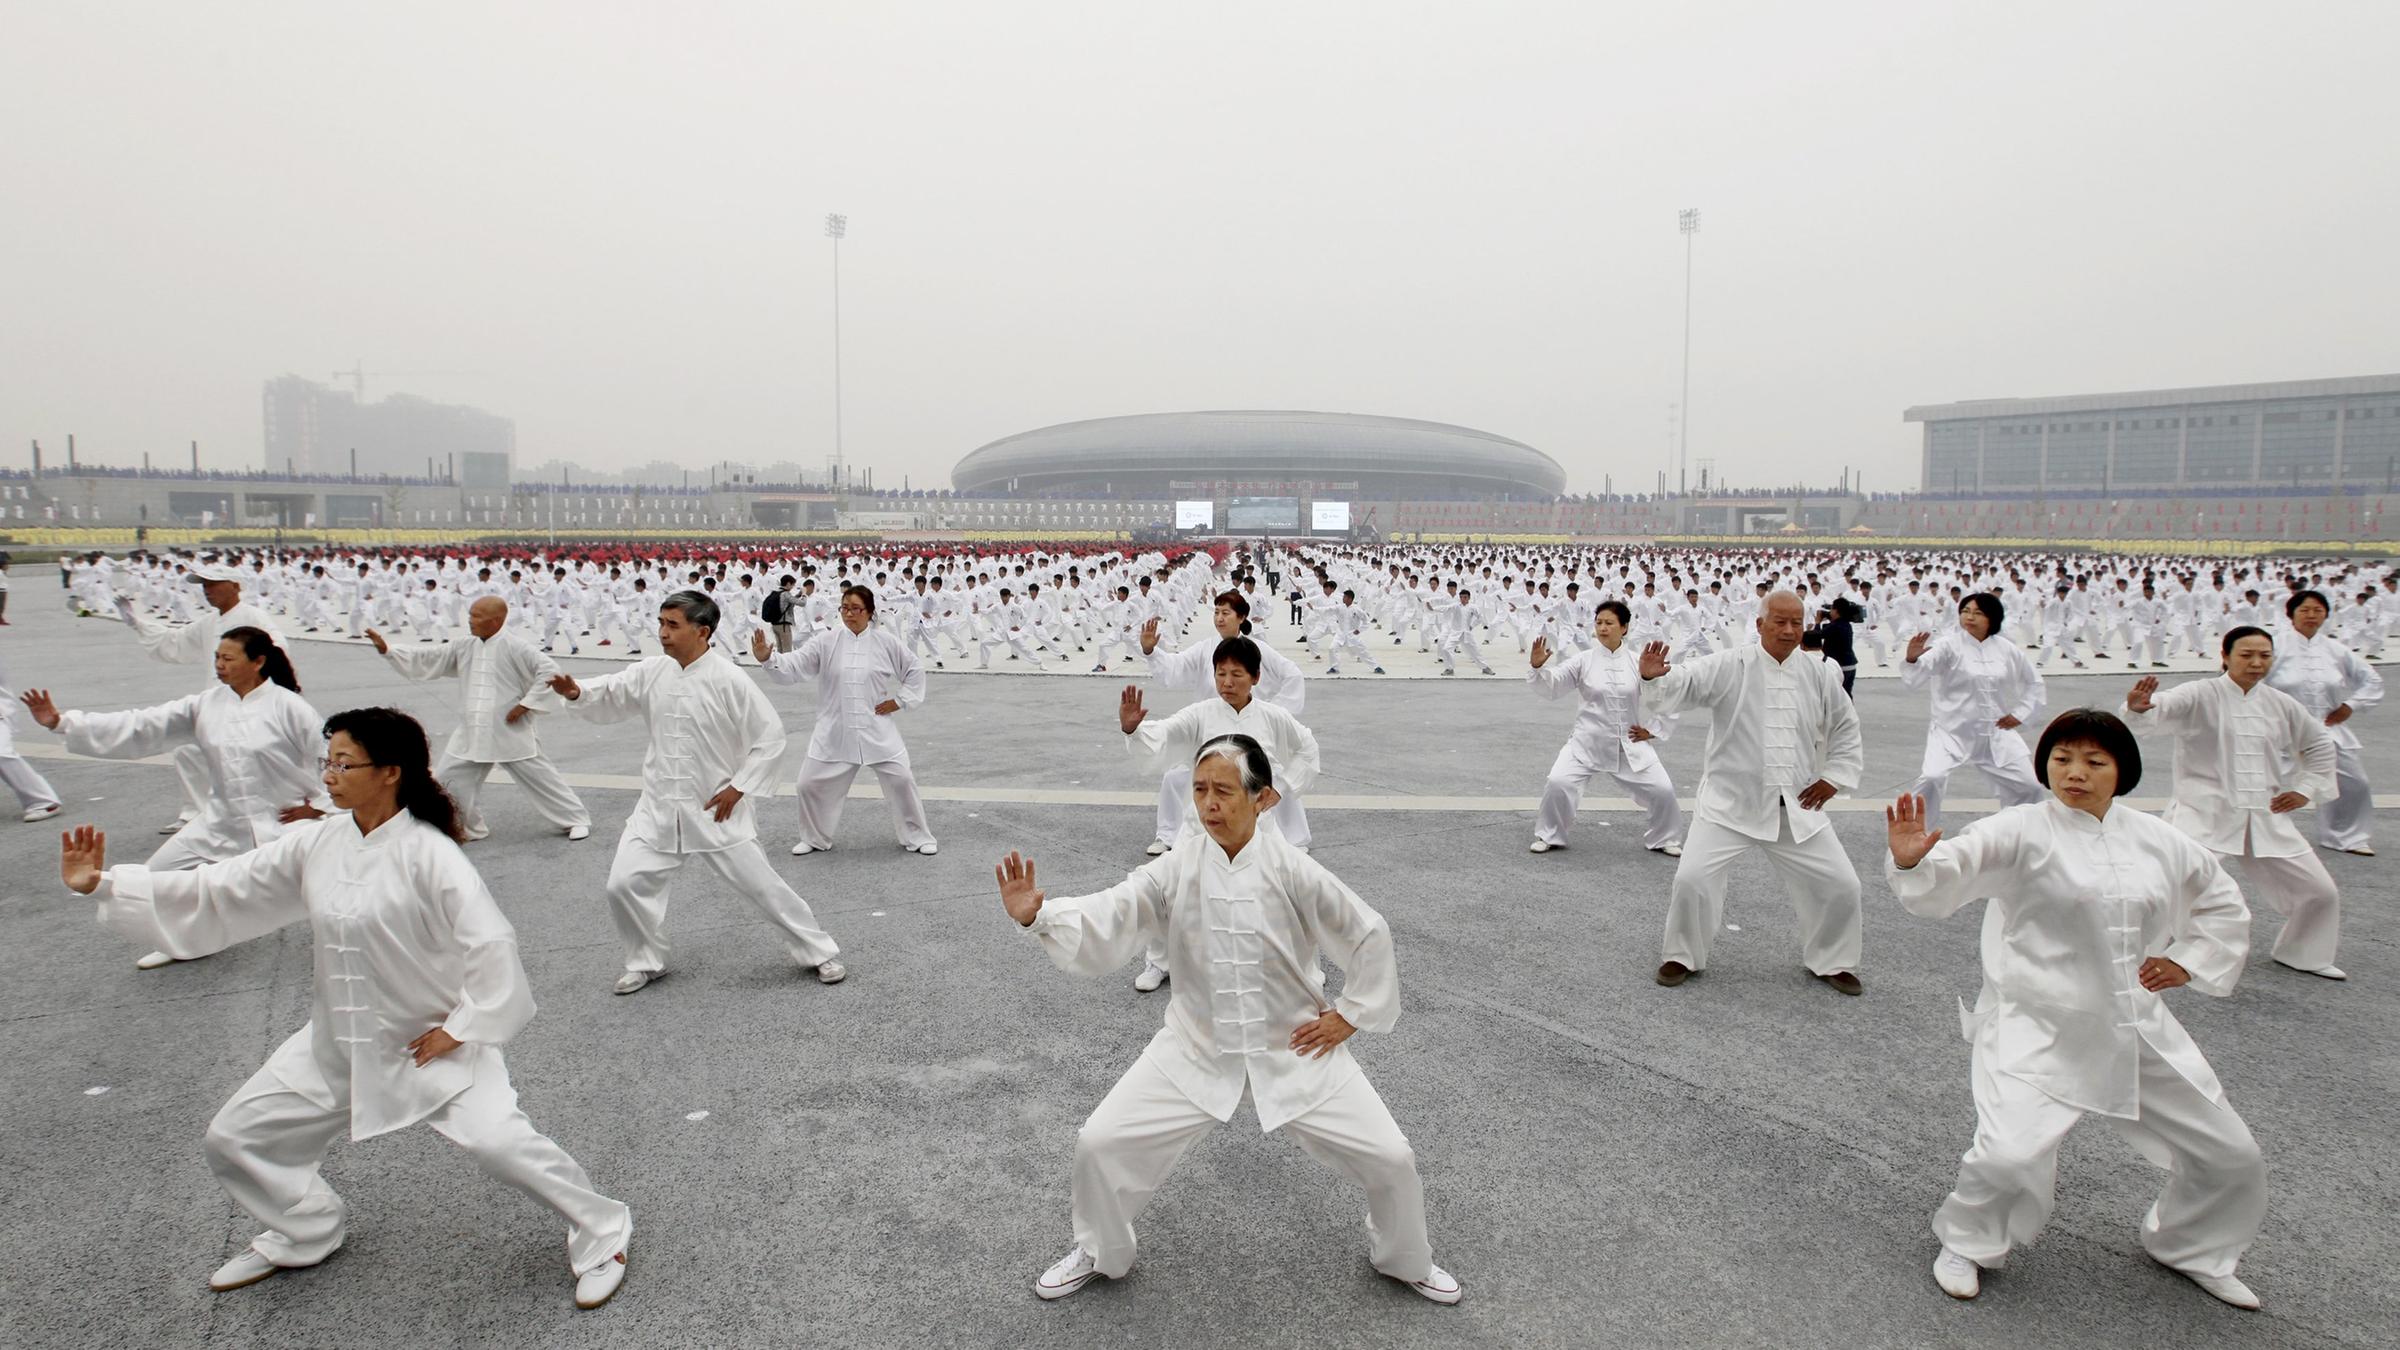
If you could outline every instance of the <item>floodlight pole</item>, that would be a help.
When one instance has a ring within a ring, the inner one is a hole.
[[[1690,362],[1693,237],[1699,229],[1699,211],[1695,207],[1679,210],[1679,231],[1686,238],[1687,252],[1685,323],[1682,378],[1682,396],[1678,426],[1678,456],[1679,496],[1688,493],[1689,368]]]
[[[839,213],[828,213],[825,218],[824,233],[833,243],[833,309],[834,331],[833,359],[834,369],[834,429],[835,433],[834,490],[838,492],[841,486],[843,462],[841,387],[841,326],[839,292],[839,246],[846,234],[847,216]]]

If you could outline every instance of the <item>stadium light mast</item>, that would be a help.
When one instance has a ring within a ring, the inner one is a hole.
[[[841,325],[839,295],[839,259],[840,243],[846,237],[847,219],[846,214],[828,213],[824,221],[824,235],[833,241],[833,311],[834,333],[833,355],[834,377],[834,488],[839,491],[843,474],[842,414],[841,401]]]
[[[1681,414],[1678,425],[1678,454],[1679,496],[1688,492],[1689,361],[1690,355],[1693,237],[1699,231],[1700,213],[1696,207],[1679,210],[1679,230],[1685,239],[1687,248],[1685,323],[1683,354]]]

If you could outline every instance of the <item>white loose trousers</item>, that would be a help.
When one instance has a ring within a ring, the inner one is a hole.
[[[788,936],[787,949],[797,963],[810,970],[838,956],[839,946],[818,923],[811,907],[774,871],[754,837],[717,850],[680,853],[663,852],[642,841],[630,823],[619,842],[605,885],[611,914],[626,948],[625,970],[661,971],[670,948],[663,931],[670,881],[686,862],[696,857],[753,904]]]
[[[507,761],[503,765],[512,781],[523,788],[544,820],[560,829],[590,826],[591,814],[548,756],[537,754],[527,758]],[[495,765],[489,762],[467,760],[445,753],[435,767],[435,776],[456,802],[462,819],[472,828],[481,829],[485,825],[478,807],[479,794]]]
[[[1792,904],[1800,924],[1804,965],[1818,976],[1859,969],[1863,946],[1861,885],[1832,828],[1819,829],[1806,840],[1794,840],[1788,815],[1783,815],[1775,842],[1758,840],[1698,815],[1694,818],[1672,886],[1662,958],[1698,971],[1706,969],[1712,945],[1722,925],[1729,870],[1737,860],[1754,849],[1764,854]]]
[[[2168,1180],[2142,1222],[2140,1243],[2153,1258],[2174,1269],[2201,1276],[2229,1277],[2260,1230],[2268,1202],[2261,1152],[2242,1118],[2229,1106],[2213,1102],[2145,1041],[2140,1044],[2138,1117],[2100,1117],[2148,1156],[2167,1158]],[[1935,1213],[1931,1228],[1945,1246],[1982,1265],[1995,1266],[2011,1248],[2029,1242],[2045,1226],[2054,1205],[2057,1155],[2062,1139],[2086,1112],[2051,1097],[2027,1081],[1989,1070],[1980,1042],[1974,1054],[1972,1080],[1977,1123],[1973,1146],[1963,1156],[1955,1187]]]
[[[2334,964],[2339,938],[2341,911],[2338,887],[2318,855],[2312,850],[2290,857],[2259,857],[2253,852],[2215,854],[2228,872],[2237,872],[2286,919],[2271,954],[2276,961],[2309,972]]]
[[[1119,1279],[1132,1267],[1136,1252],[1135,1220],[1189,1148],[1220,1122],[1194,1103],[1145,1055],[1127,1071],[1077,1132],[1072,1179],[1072,1220],[1076,1242],[1092,1255],[1099,1274]],[[1411,1282],[1430,1278],[1432,1262],[1421,1184],[1412,1147],[1364,1074],[1354,1074],[1333,1096],[1281,1126],[1309,1155],[1357,1183],[1367,1194],[1371,1262],[1384,1275]]]
[[[1657,849],[1675,841],[1681,831],[1681,815],[1671,781],[1661,761],[1651,754],[1645,768],[1635,769],[1621,756],[1622,767],[1612,770],[1597,769],[1576,742],[1571,741],[1560,750],[1548,773],[1538,811],[1535,840],[1554,846],[1565,846],[1587,782],[1604,772],[1629,794],[1645,813],[1644,848]]]
[[[233,1201],[267,1229],[249,1244],[259,1255],[279,1266],[306,1266],[322,1261],[341,1245],[345,1235],[347,1204],[322,1178],[321,1165],[332,1143],[351,1127],[351,1110],[346,1102],[324,1107],[286,1086],[270,1066],[262,1066],[217,1113],[207,1129],[204,1146],[210,1168]],[[479,1055],[471,1085],[425,1119],[426,1124],[467,1151],[483,1172],[541,1203],[567,1221],[569,1262],[578,1276],[600,1268],[625,1248],[632,1226],[630,1208],[595,1191],[585,1170],[558,1144],[538,1131],[522,1111],[498,1047],[468,1045],[451,1053]]]
[[[2318,842],[2322,847],[2348,851],[2371,846],[2373,809],[2372,786],[2365,774],[2358,747],[2344,744],[2337,737],[2335,779],[2337,794],[2333,800],[2318,806]]]
[[[801,840],[815,849],[831,849],[848,790],[862,768],[872,769],[891,808],[896,840],[911,850],[935,843],[908,759],[904,757],[865,764],[805,757],[796,782]]]

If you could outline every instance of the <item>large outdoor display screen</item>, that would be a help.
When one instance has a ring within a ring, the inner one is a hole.
[[[1319,501],[1311,502],[1311,531],[1319,533],[1347,533],[1351,527],[1351,504],[1344,501]]]
[[[1214,525],[1212,500],[1178,500],[1175,504],[1175,526],[1178,530],[1211,529]]]
[[[1227,515],[1227,528],[1234,531],[1298,531],[1300,520],[1298,497],[1235,497],[1230,500]]]

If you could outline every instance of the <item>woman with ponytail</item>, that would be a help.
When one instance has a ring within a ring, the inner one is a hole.
[[[62,878],[76,893],[97,894],[102,924],[188,960],[306,920],[315,934],[313,1014],[220,1109],[204,1136],[209,1163],[227,1193],[266,1230],[210,1277],[211,1290],[225,1292],[322,1261],[344,1241],[346,1205],[319,1174],[326,1151],[343,1132],[360,1141],[422,1122],[465,1150],[485,1173],[547,1206],[566,1222],[578,1307],[593,1308],[613,1297],[623,1277],[631,1211],[595,1190],[581,1165],[533,1125],[518,1105],[500,1046],[529,1022],[535,1009],[512,929],[459,845],[457,809],[432,774],[427,738],[416,720],[392,708],[344,711],[323,724],[321,778],[338,815],[293,829],[237,858],[177,873],[106,864],[104,835],[83,825],[62,840]]]
[[[209,785],[204,811],[181,827],[144,864],[151,872],[177,871],[234,858],[281,837],[291,825],[322,815],[329,803],[316,774],[323,718],[299,693],[299,683],[287,653],[266,630],[245,625],[228,630],[218,641],[215,657],[217,684],[202,692],[147,708],[105,713],[58,709],[47,690],[27,690],[22,700],[39,724],[64,735],[69,751],[100,759],[141,759],[193,744],[205,758]],[[141,957],[136,966],[147,971],[177,960],[163,949]]]

